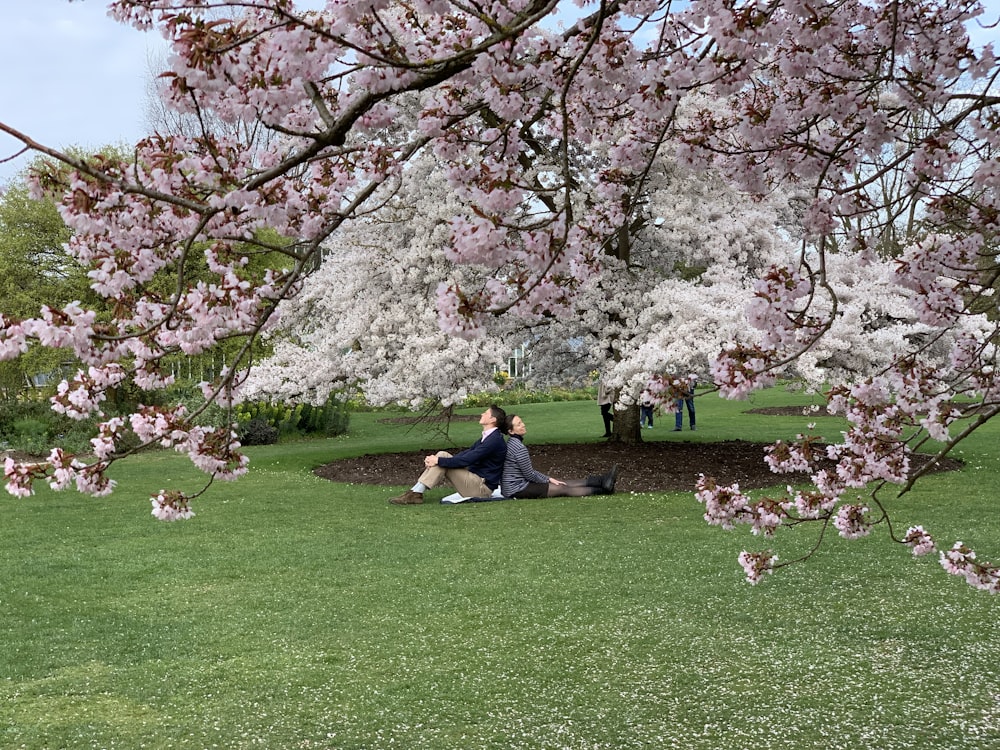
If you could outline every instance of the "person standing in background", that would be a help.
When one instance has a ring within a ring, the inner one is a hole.
[[[597,402],[599,405],[604,424],[605,431],[603,437],[609,439],[612,435],[612,425],[614,418],[613,410],[614,396],[613,391],[606,386],[602,377],[598,384]]]
[[[697,381],[697,377],[693,372],[687,376],[686,384],[681,397],[676,400],[675,405],[675,426],[674,431],[681,431],[683,426],[683,410],[686,405],[689,418],[690,430],[696,430],[696,424],[694,398],[695,389]]]
[[[653,428],[654,416],[654,403],[648,392],[644,392],[640,400],[640,428],[644,427]]]

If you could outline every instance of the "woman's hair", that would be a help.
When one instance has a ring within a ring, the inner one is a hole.
[[[513,424],[514,419],[519,416],[515,414],[511,414],[506,416],[502,429],[505,434],[512,434]]]

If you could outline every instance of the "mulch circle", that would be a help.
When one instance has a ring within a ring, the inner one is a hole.
[[[714,477],[719,484],[739,483],[742,490],[801,483],[807,479],[804,474],[773,474],[764,461],[766,444],[741,441],[727,441],[712,443],[695,443],[677,439],[628,445],[607,442],[575,444],[529,445],[534,467],[541,472],[560,479],[584,478],[588,475],[604,473],[614,464],[618,464],[620,473],[616,490],[624,492],[693,491],[700,473]],[[423,468],[423,457],[443,448],[429,448],[416,451],[386,454],[372,454],[335,461],[313,470],[316,475],[334,482],[384,485],[388,487],[413,485]],[[932,471],[956,470],[963,465],[959,460],[945,458]],[[931,458],[916,456],[911,462],[920,466]]]

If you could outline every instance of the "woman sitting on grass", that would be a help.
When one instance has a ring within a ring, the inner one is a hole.
[[[522,441],[527,429],[522,419],[516,415],[508,415],[506,422],[506,430],[509,435],[501,483],[501,495],[506,498],[577,497],[598,494],[613,494],[618,472],[617,465],[613,466],[609,472],[603,475],[590,476],[585,479],[577,479],[564,481],[546,476],[533,468],[528,450]]]

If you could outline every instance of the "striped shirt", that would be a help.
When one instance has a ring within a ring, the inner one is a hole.
[[[551,478],[533,469],[529,453],[520,436],[512,435],[507,440],[507,451],[501,481],[501,492],[503,496],[509,498],[514,497],[530,483],[548,483]]]

